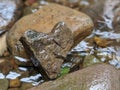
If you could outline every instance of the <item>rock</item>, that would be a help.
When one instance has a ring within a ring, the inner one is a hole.
[[[83,7],[83,2],[84,4],[83,0],[81,0],[80,4],[79,2],[79,7],[80,11],[81,11],[85,13],[91,17],[95,24],[96,25],[97,20],[102,18],[101,17],[100,15],[102,15],[104,9],[102,8],[104,8],[105,0],[99,0],[101,1],[97,0],[88,0],[87,3],[89,5],[84,5]],[[98,4],[98,2],[99,2],[99,3]],[[101,8],[101,6],[102,6],[102,7]]]
[[[33,87],[34,86],[30,83],[22,83],[21,88],[20,86],[20,90],[26,90]]]
[[[26,0],[25,3],[26,6],[29,6],[38,1],[36,0]]]
[[[5,73],[5,75],[9,73],[11,69],[12,71],[13,67],[13,66],[10,61],[4,58],[0,58],[0,70],[4,75]]]
[[[6,33],[2,35],[0,35],[0,44],[1,42],[0,47],[0,56],[2,56],[3,55],[6,50],[7,52],[7,48],[6,37]]]
[[[102,38],[95,36],[94,39],[95,44],[99,47],[103,47],[104,48],[111,45],[113,42],[113,40],[111,39]]]
[[[12,52],[13,55],[23,56],[21,57],[25,56],[24,49],[20,42],[19,41],[20,38],[26,30],[30,30],[29,29],[38,31],[39,32],[47,33],[51,32],[52,29],[56,24],[57,23],[61,21],[65,22],[72,32],[73,32],[75,45],[80,41],[87,36],[92,32],[93,24],[92,20],[88,16],[81,12],[76,11],[66,7],[55,4],[49,4],[45,6],[44,6],[41,8],[36,12],[32,14],[25,16],[16,23],[11,29],[8,33],[7,38],[10,38],[8,39],[7,40],[9,50]]]
[[[94,64],[102,62],[93,55],[88,55],[84,58],[83,67],[87,67]]]
[[[30,89],[27,90],[119,90],[120,88],[120,79],[119,81],[120,77],[119,70],[118,70],[112,66],[107,64],[97,64],[92,66],[91,66],[75,72],[69,74],[54,81],[51,81],[43,83],[43,84],[36,87],[34,87]]]
[[[10,88],[7,90],[20,90],[20,88]]]
[[[39,67],[40,67],[41,74],[44,76],[46,74],[41,72],[45,71],[47,75],[50,79],[55,79],[58,75],[60,71],[61,66],[63,62],[63,58],[66,57],[67,53],[71,48],[73,45],[73,36],[71,30],[63,23],[65,22],[61,22],[56,25],[55,26],[51,32],[47,34],[38,32],[31,30],[26,31],[25,33],[20,40],[22,43],[26,51],[26,52],[30,58],[34,65],[34,66]]]
[[[7,79],[0,79],[0,90],[8,90],[9,83]]]
[[[2,32],[10,29],[13,25],[20,17],[22,9],[21,10],[22,4],[22,0],[0,0],[0,32]],[[7,50],[6,37],[6,33],[1,35],[0,33],[0,44],[1,42],[0,47],[0,55],[1,57],[6,50]]]
[[[67,6],[73,8],[77,7],[79,3],[81,0],[48,0],[46,1],[53,2],[64,5],[65,6]]]
[[[21,86],[21,83],[19,79],[17,77],[16,79],[12,79],[11,78],[9,87],[12,88],[16,88]]]
[[[113,25],[116,33],[120,33],[120,29],[119,31],[120,25],[120,1],[117,6],[118,7],[114,9],[114,14]]]

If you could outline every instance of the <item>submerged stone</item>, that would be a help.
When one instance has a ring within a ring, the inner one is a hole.
[[[34,65],[34,66],[39,67],[40,67],[39,69],[44,77],[45,74],[47,74],[48,78],[53,79],[55,79],[58,75],[60,73],[60,69],[63,62],[64,57],[66,57],[67,53],[71,48],[73,45],[73,35],[71,31],[64,23],[65,22],[61,22],[57,24],[50,33],[46,34],[45,33],[37,32],[33,30],[30,30],[26,31],[20,40],[22,43],[26,51],[26,52],[32,61]]]
[[[102,62],[93,55],[88,55],[84,58],[83,67],[87,67],[97,63],[101,63]]]

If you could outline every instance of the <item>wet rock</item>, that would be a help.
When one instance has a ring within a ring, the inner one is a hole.
[[[30,6],[36,2],[38,1],[36,0],[26,0],[25,3],[26,6]]]
[[[19,79],[17,77],[16,79],[12,79],[11,78],[9,87],[12,88],[16,88],[21,86],[21,83]]]
[[[61,21],[65,22],[67,25],[72,31],[73,32],[75,45],[80,41],[91,33],[93,27],[93,23],[91,19],[86,15],[85,14],[69,8],[55,4],[49,4],[45,6],[44,6],[41,8],[36,12],[32,14],[26,16],[19,20],[12,28],[9,32],[7,36],[7,41],[9,49],[12,53],[13,55],[24,56],[25,56],[24,49],[20,42],[19,41],[20,38],[26,30],[30,30],[29,29],[38,31],[39,32],[47,33],[51,32],[52,28],[56,25],[55,24]]]
[[[22,9],[21,10],[22,4],[22,0],[0,0],[0,32],[5,31],[10,29],[13,25],[20,17]],[[6,34],[2,34],[4,35],[0,35],[0,42],[1,40],[0,49],[0,55],[1,57],[6,50],[7,50],[6,39]]]
[[[114,7],[114,15],[113,24],[115,31],[115,32],[120,33],[120,29],[119,31],[120,25],[120,1],[116,7],[115,9]]]
[[[94,39],[95,44],[100,47],[106,47],[114,42],[113,41],[113,40],[102,38],[95,36]]]
[[[104,8],[103,10],[104,3],[105,5],[105,0],[99,0],[101,1],[97,0],[90,0],[84,1],[86,0],[81,0],[79,4],[79,10],[85,13],[91,17],[93,21],[96,22],[96,20],[101,19],[101,13],[102,15]],[[87,4],[88,5],[85,4],[86,2]],[[98,4],[98,2],[99,2],[99,3]],[[101,8],[101,6],[102,6],[102,7]],[[95,23],[95,24],[96,24],[97,23]]]
[[[3,55],[6,50],[7,52],[7,47],[6,38],[6,34],[2,34],[4,35],[0,35],[0,44],[1,42],[0,47],[0,56],[2,56]]]
[[[29,4],[29,0],[28,1],[26,1],[28,3],[28,5],[24,8],[24,11],[23,11],[23,16],[28,15],[28,14],[31,14],[37,11],[40,9],[40,7],[42,7],[40,1],[38,2],[36,0],[33,0],[32,2],[30,2],[30,4]],[[30,1],[31,1],[31,0]]]
[[[7,79],[0,79],[0,90],[8,90],[9,83]]]
[[[22,90],[26,90],[33,87],[34,86],[30,83],[22,83],[21,87],[19,88]]]
[[[57,24],[50,33],[47,34],[34,31],[30,30],[26,31],[25,33],[20,40],[22,43],[26,51],[26,52],[29,56],[32,61],[32,62],[36,67],[40,67],[40,71],[42,72],[45,71],[45,73],[42,75],[44,76],[45,74],[46,73],[49,78],[51,79],[55,79],[59,73],[60,71],[61,66],[63,62],[63,58],[66,57],[67,53],[71,48],[73,45],[73,36],[71,30],[63,23],[65,22],[61,22]]]
[[[83,67],[87,67],[94,64],[99,63],[100,63],[100,60],[98,59],[93,55],[88,55],[84,58]]]
[[[41,85],[40,85],[37,87],[35,87],[27,90],[119,90],[120,88],[120,79],[119,81],[120,76],[119,71],[112,66],[111,65],[103,64],[97,64],[92,66],[91,66],[81,70],[75,72],[67,75],[63,77],[61,77],[58,79],[54,81],[52,81],[46,82]]]
[[[29,71],[27,70],[23,71],[16,71],[20,74],[22,75],[18,78],[24,78],[29,76]]]
[[[79,3],[79,1],[82,1],[80,0],[48,0],[46,1],[53,2],[64,5],[65,6],[67,6],[73,8],[77,7]]]
[[[5,59],[6,58],[1,58],[0,61],[0,70],[4,75],[5,73],[5,75],[9,73],[11,69],[12,71],[13,67],[13,66],[10,61]]]
[[[20,90],[20,88],[10,88],[7,90]]]

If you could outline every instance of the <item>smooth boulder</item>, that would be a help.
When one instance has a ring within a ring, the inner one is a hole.
[[[24,49],[22,45],[19,41],[20,37],[22,36],[25,31],[29,30],[29,29],[38,31],[39,32],[47,33],[51,32],[52,28],[59,22],[61,21],[65,22],[68,27],[72,30],[74,39],[74,45],[75,45],[80,41],[87,36],[92,32],[93,24],[93,23],[90,17],[83,13],[69,8],[67,7],[55,4],[49,4],[42,7],[36,12],[32,14],[25,16],[22,18],[16,23],[15,24],[8,33],[7,36],[7,42],[9,50],[11,51],[13,55],[25,56]]]
[[[27,90],[119,90],[120,88],[120,75],[119,70],[118,70],[112,66],[107,64],[97,64],[92,66],[91,66],[78,71],[74,72],[63,77],[61,77],[58,79],[54,81],[51,81],[43,83],[43,84],[33,88]]]

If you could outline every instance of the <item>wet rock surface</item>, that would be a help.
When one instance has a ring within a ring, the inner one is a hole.
[[[30,30],[26,31],[25,33],[20,40],[22,43],[25,49],[27,54],[28,54],[34,65],[34,66],[39,67],[41,72],[45,71],[46,72],[48,77],[51,79],[55,79],[58,75],[60,73],[60,69],[62,64],[64,60],[63,60],[66,56],[68,51],[70,50],[74,43],[73,42],[73,35],[71,30],[66,26],[64,22],[60,22],[56,25],[55,26],[51,32],[47,34],[34,31]],[[45,74],[46,73],[43,73],[43,77]],[[43,71],[42,69],[43,67]]]
[[[7,52],[7,47],[6,38],[6,34],[4,30],[4,33],[1,33],[0,38],[0,44],[1,42],[0,47],[0,56],[2,56],[3,55],[6,50]],[[2,32],[3,32],[3,31],[2,30]]]
[[[102,62],[94,56],[93,55],[89,55],[84,58],[83,67],[87,67],[94,64]]]
[[[14,55],[19,55],[23,56],[24,55],[24,51],[23,47],[20,42],[18,42],[20,38],[25,31],[29,29],[35,30],[39,32],[47,33],[51,32],[52,28],[56,25],[55,24],[61,21],[65,22],[70,29],[72,30],[75,44],[76,44],[81,40],[91,33],[93,26],[92,20],[86,15],[82,13],[75,10],[73,10],[69,8],[55,4],[49,4],[45,6],[44,6],[41,8],[36,12],[30,15],[24,17],[17,22],[8,33],[7,38],[10,38],[7,41],[9,49],[12,53]]]
[[[17,78],[15,79],[10,80],[10,84],[9,87],[11,88],[15,88],[20,87],[21,83],[19,79]]]
[[[8,90],[9,82],[7,79],[0,79],[0,90]]]
[[[0,60],[0,72],[6,75],[10,72],[9,71],[13,69],[13,65],[9,60],[2,58]]]
[[[119,71],[114,68],[113,66],[105,64],[98,64],[91,66],[75,72],[67,75],[58,79],[55,81],[51,81],[44,83],[43,84],[38,86],[39,87],[35,87],[27,90],[62,90],[60,89],[65,90],[70,90],[68,89],[75,90],[100,90],[98,89],[105,90],[119,90],[120,88],[120,76]]]

